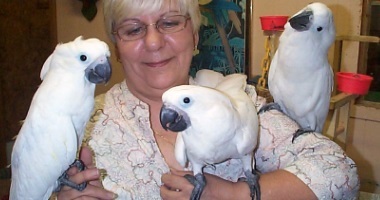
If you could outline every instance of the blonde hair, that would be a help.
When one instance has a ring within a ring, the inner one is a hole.
[[[193,27],[194,34],[199,31],[201,21],[198,0],[103,0],[104,5],[103,9],[104,15],[104,19],[106,31],[111,40],[114,42],[116,41],[113,32],[116,25],[126,18],[135,16],[139,15],[143,13],[149,13],[158,11],[164,6],[169,4],[171,7],[172,1],[176,1],[181,14],[188,15],[190,16]]]

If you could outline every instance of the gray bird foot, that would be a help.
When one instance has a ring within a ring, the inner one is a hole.
[[[239,181],[243,181],[247,182],[248,186],[249,186],[252,200],[254,200],[256,196],[256,200],[260,200],[261,199],[261,195],[259,181],[260,176],[258,172],[256,170],[252,170],[252,172],[248,171],[245,171],[246,178],[239,178],[238,182]]]
[[[188,174],[184,176],[193,186],[194,184],[194,188],[190,197],[190,200],[199,200],[203,191],[204,188],[206,184],[206,180],[204,175],[200,173],[199,173],[194,176]]]
[[[300,128],[302,129],[299,129],[293,134],[292,143],[294,143],[294,140],[301,135],[306,134],[304,133],[309,133],[314,132],[314,131],[310,129],[306,129]]]
[[[279,104],[277,103],[269,103],[261,107],[259,111],[258,110],[258,114],[260,114],[266,112],[270,110],[274,110],[274,109],[279,111],[282,112],[282,110]]]
[[[65,185],[75,189],[79,191],[83,191],[86,187],[87,186],[87,182],[84,182],[80,184],[77,184],[69,180],[69,177],[67,173],[70,168],[75,166],[76,167],[77,167],[79,171],[82,171],[86,168],[82,160],[76,159],[62,175],[58,178],[58,182],[59,186],[58,187],[55,191],[56,192],[60,191],[63,186]]]

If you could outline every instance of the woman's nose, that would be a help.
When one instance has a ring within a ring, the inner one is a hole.
[[[146,32],[147,30],[145,37],[145,44],[147,49],[151,51],[156,51],[160,49],[164,44],[164,35],[158,31],[155,25],[150,25],[152,26],[148,26]]]

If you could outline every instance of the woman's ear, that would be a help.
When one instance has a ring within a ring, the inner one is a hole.
[[[193,34],[194,47],[193,52],[193,56],[197,55],[198,54],[199,54],[198,46],[199,38],[199,34],[198,32]]]
[[[117,42],[114,47],[115,47],[115,53],[117,61],[117,62],[121,63],[120,54],[117,44]]]
[[[195,48],[198,44],[199,40],[199,33],[197,32],[193,34],[194,42],[194,46]]]

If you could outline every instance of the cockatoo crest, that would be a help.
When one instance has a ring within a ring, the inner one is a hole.
[[[78,70],[78,71],[82,70],[84,72],[91,62],[98,57],[99,52],[106,52],[105,55],[106,57],[110,57],[110,52],[107,44],[95,38],[92,38],[84,40],[81,35],[74,40],[70,42],[62,44],[62,43],[58,44],[53,52],[48,58],[45,62],[40,73],[41,80],[43,80],[48,72],[53,68],[63,67],[67,70],[72,71]],[[63,58],[67,58],[69,57],[74,57],[77,59],[61,59]],[[51,64],[56,62],[59,64]]]

